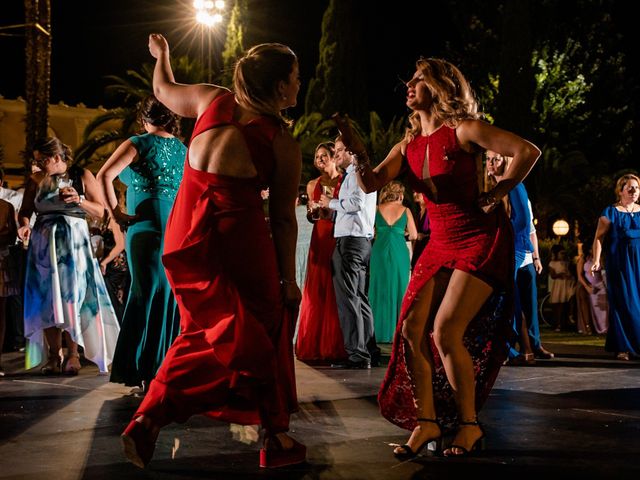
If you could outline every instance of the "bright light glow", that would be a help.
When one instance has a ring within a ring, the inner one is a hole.
[[[212,16],[212,20],[214,24],[221,23],[223,20],[223,18],[221,14],[215,14]]]
[[[214,3],[212,0],[208,0],[204,2],[204,8],[209,10],[213,9],[214,5]]]
[[[558,236],[562,236],[566,235],[569,231],[570,227],[567,221],[561,219],[556,221],[555,221],[552,226],[553,233]]]
[[[205,11],[200,10],[196,14],[196,20],[197,22],[206,26],[213,26],[215,22],[216,23],[214,19],[210,14]]]
[[[216,0],[215,3],[215,8],[219,10],[223,10],[225,8],[225,4],[224,0]]]
[[[205,6],[205,0],[194,0],[193,5],[196,10],[203,10]]]

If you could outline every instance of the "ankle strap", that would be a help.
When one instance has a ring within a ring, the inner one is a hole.
[[[458,424],[464,426],[464,425],[473,426],[479,426],[480,424],[476,417],[474,420],[470,421],[459,421]]]
[[[439,426],[440,424],[440,422],[436,419],[424,418],[420,418],[420,417],[416,419],[418,423],[419,422],[424,422],[433,423]]]

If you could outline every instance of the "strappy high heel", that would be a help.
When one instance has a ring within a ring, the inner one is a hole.
[[[290,437],[293,443],[291,448],[285,449],[276,435],[270,435],[268,438],[270,448],[267,449],[266,446],[260,449],[260,467],[265,468],[274,468],[303,463],[306,459],[306,446],[298,442],[294,439]]]
[[[156,441],[155,436],[149,428],[134,419],[129,424],[121,436],[121,441],[125,457],[132,463],[140,468],[144,468],[150,461],[153,455],[155,449]]]
[[[478,451],[484,449],[485,432],[481,424],[480,424],[476,418],[475,420],[466,422],[462,421],[458,423],[459,427],[472,426],[476,426],[481,430],[481,435],[472,445],[469,449],[457,444],[452,444],[443,452],[444,456],[451,457],[463,457],[471,455],[474,451]],[[454,448],[462,451],[462,453],[453,453]]]
[[[436,437],[429,438],[417,447],[414,451],[407,443],[395,448],[393,452],[396,457],[400,459],[409,459],[418,456],[423,449],[433,442],[435,445],[434,451],[440,451],[442,447],[442,429],[439,422],[435,419],[423,418],[416,418],[417,422],[424,422],[436,424],[440,430],[440,434]],[[404,451],[399,451],[400,448]]]
[[[49,353],[48,359],[45,365],[41,369],[41,373],[46,376],[53,375],[57,375],[61,373],[61,361],[60,357],[58,353],[53,354]]]

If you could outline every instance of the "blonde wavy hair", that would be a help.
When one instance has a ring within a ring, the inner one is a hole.
[[[278,82],[282,81],[287,82],[297,60],[295,53],[287,46],[277,43],[267,43],[253,46],[236,64],[233,79],[235,97],[238,104],[257,113],[275,117],[288,126],[291,122],[283,116],[277,105],[278,91]]]
[[[401,182],[397,181],[391,181],[380,190],[379,199],[379,204],[387,203],[403,199],[405,194],[405,187]]]
[[[622,191],[626,185],[630,180],[636,180],[640,185],[640,178],[634,174],[629,173],[624,175],[619,178],[616,182],[615,192],[617,197],[618,203],[621,199],[621,195]]]
[[[430,111],[433,116],[449,127],[454,128],[463,120],[481,118],[482,114],[478,110],[478,105],[473,91],[469,83],[459,69],[448,61],[435,58],[420,58],[416,63],[416,67],[422,74],[433,100]],[[409,118],[410,125],[405,136],[410,140],[421,133],[421,126],[418,112],[413,112]]]

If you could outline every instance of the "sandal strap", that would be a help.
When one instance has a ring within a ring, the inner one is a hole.
[[[451,444],[448,448],[448,450],[451,450],[455,448],[463,451],[463,455],[468,455],[469,453],[469,451],[464,447],[460,445],[455,444]]]
[[[477,418],[472,421],[460,421],[459,420],[458,425],[467,426],[480,426],[480,423],[477,419]]]
[[[405,450],[406,454],[406,455],[415,456],[416,454],[408,444],[404,444],[399,447]]]
[[[416,420],[418,422],[426,422],[436,424],[436,425],[440,426],[440,422],[436,419],[426,418],[417,417]]]

